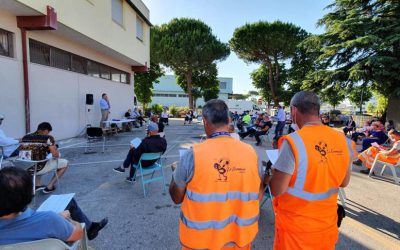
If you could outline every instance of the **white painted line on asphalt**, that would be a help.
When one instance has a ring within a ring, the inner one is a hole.
[[[59,150],[73,147],[77,145],[79,145],[85,143],[86,143],[86,141],[82,141],[84,142],[81,142],[70,145],[64,147],[60,147]]]
[[[97,164],[105,163],[116,162],[122,162],[123,160],[124,159],[121,159],[117,160],[113,160],[101,161],[91,162],[75,163],[67,164],[70,166],[86,165]]]

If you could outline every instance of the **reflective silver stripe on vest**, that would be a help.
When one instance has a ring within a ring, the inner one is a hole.
[[[308,165],[308,158],[306,148],[303,141],[297,132],[289,135],[292,139],[295,145],[294,150],[297,150],[298,161],[297,170],[297,175],[295,183],[293,188],[289,187],[287,193],[296,197],[306,200],[310,201],[323,200],[329,198],[333,194],[338,193],[338,188],[332,188],[325,192],[319,193],[312,193],[304,191],[304,187],[307,173]]]
[[[334,188],[327,191],[328,192],[316,193],[310,193],[303,190],[301,190],[293,188],[288,188],[287,193],[288,193],[299,198],[301,198],[310,201],[314,201],[327,199],[333,194],[338,193],[338,188]]]
[[[198,202],[224,202],[230,200],[236,200],[247,201],[258,200],[259,198],[259,193],[257,192],[250,192],[246,193],[237,191],[235,191],[224,193],[218,193],[202,194],[194,192],[188,189],[186,191],[186,195],[190,200]]]
[[[180,217],[183,224],[189,228],[198,230],[215,229],[221,229],[225,227],[231,223],[235,223],[239,226],[248,226],[253,224],[258,221],[259,217],[259,214],[253,217],[245,219],[241,218],[240,218],[236,215],[232,215],[226,219],[218,221],[215,220],[198,222],[196,221],[192,221],[185,217],[183,213],[184,212],[181,212]]]
[[[308,159],[307,155],[306,148],[301,138],[298,134],[299,133],[293,133],[289,135],[293,140],[295,144],[295,146],[297,150],[298,160],[298,164],[296,181],[294,185],[295,190],[296,189],[303,190],[306,178],[308,166]]]

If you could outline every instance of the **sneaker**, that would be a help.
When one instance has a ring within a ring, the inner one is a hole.
[[[254,145],[259,146],[261,145],[261,142],[258,142]]]
[[[352,163],[355,165],[361,166],[362,165],[362,161],[359,159],[358,159]]]
[[[127,177],[125,181],[130,183],[134,183],[137,181],[135,179],[131,177]]]
[[[93,240],[94,239],[98,236],[98,232],[104,228],[108,223],[108,218],[105,218],[99,222],[92,222],[90,227],[87,231],[87,236],[89,240]]]
[[[124,173],[125,171],[125,169],[120,166],[116,168],[113,168],[113,171],[119,173]]]
[[[46,194],[54,192],[56,188],[54,186],[53,189],[49,189],[46,187],[41,191],[45,194]]]
[[[46,188],[46,185],[38,185],[40,186],[35,186],[35,192],[37,192]]]

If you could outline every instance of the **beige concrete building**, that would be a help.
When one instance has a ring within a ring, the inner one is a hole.
[[[2,127],[8,136],[20,137],[30,131],[34,131],[40,122],[47,121],[53,125],[53,134],[58,138],[68,138],[79,134],[88,123],[98,127],[100,119],[99,101],[102,93],[107,93],[110,99],[111,109],[110,118],[120,118],[127,109],[133,106],[134,94],[133,86],[134,72],[145,71],[150,63],[150,50],[149,46],[150,32],[149,9],[139,0],[0,0],[0,113],[7,117]],[[86,106],[86,94],[93,94],[94,106]]]

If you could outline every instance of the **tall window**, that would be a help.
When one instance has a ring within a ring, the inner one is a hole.
[[[136,20],[136,35],[137,39],[140,39],[138,40],[142,41],[144,40],[143,36],[144,38],[144,33],[143,29],[144,23],[137,15]]]
[[[123,4],[122,0],[112,0],[112,19],[116,22],[121,25],[123,25]]]
[[[11,57],[13,57],[13,33],[7,31],[2,29],[0,29],[0,55]]]

